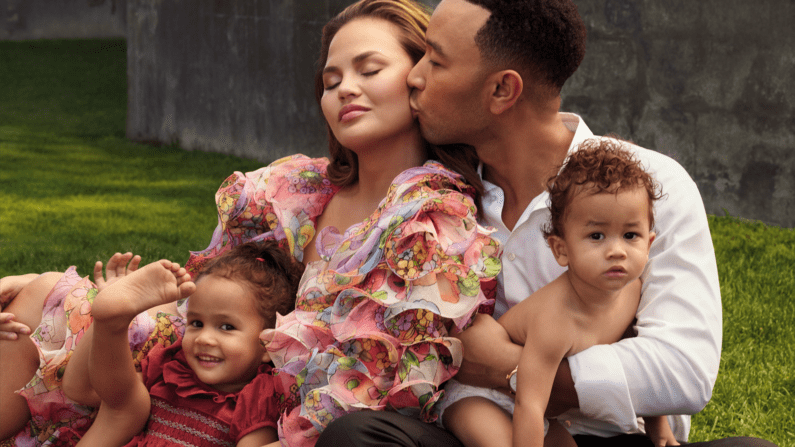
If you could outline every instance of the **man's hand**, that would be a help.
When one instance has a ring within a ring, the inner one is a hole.
[[[517,365],[523,347],[513,343],[505,329],[489,315],[478,314],[472,326],[455,336],[462,341],[464,349],[464,357],[459,371],[455,377],[458,381],[470,385],[496,389],[500,391],[508,392],[508,383],[506,377]]]

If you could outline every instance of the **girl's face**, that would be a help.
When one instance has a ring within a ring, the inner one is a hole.
[[[389,21],[375,18],[361,18],[349,22],[338,31],[330,43],[328,57],[323,74],[324,91],[321,101],[321,107],[327,121],[335,136],[343,146],[357,152],[382,141],[392,141],[397,138],[405,138],[409,141],[416,141],[419,131],[412,114],[409,103],[409,90],[405,80],[413,66],[413,62],[399,41],[401,29]]]
[[[270,359],[260,342],[259,335],[264,328],[264,321],[255,307],[253,294],[242,286],[231,280],[213,275],[202,277],[196,284],[197,288],[188,301],[187,316],[188,323],[183,340],[183,348],[189,365],[202,382],[224,392],[237,392],[254,378],[260,364]]]

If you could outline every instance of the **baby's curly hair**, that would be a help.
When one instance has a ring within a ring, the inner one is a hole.
[[[475,41],[484,59],[498,65],[517,64],[519,69],[534,77],[533,81],[541,83],[558,95],[566,81],[577,69],[584,58],[587,32],[584,22],[579,14],[576,6],[572,0],[465,0],[489,11],[491,14],[485,25],[476,34]]]
[[[211,275],[235,281],[247,288],[254,294],[256,308],[264,320],[265,328],[274,328],[277,314],[285,315],[294,309],[298,286],[305,267],[292,257],[288,251],[280,247],[276,241],[269,240],[260,243],[250,242],[235,247],[207,263],[195,279],[196,283],[204,276]]]
[[[623,147],[623,141],[614,137],[589,139],[580,144],[578,150],[571,154],[557,174],[547,181],[551,216],[549,221],[542,230],[546,239],[552,236],[563,237],[563,225],[571,202],[576,195],[587,191],[594,194],[603,192],[616,193],[639,186],[646,190],[649,200],[649,212],[650,230],[654,225],[653,202],[662,197],[660,186],[643,168],[633,154]]]

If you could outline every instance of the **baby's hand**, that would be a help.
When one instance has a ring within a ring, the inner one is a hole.
[[[102,273],[103,263],[98,261],[95,265],[94,270],[94,280],[99,292],[118,280],[137,270],[141,261],[141,257],[128,252],[124,254],[116,253],[109,259],[106,269],[107,280]]]
[[[17,340],[20,335],[30,335],[30,328],[24,324],[14,321],[15,316],[10,313],[0,313],[0,340]]]
[[[656,447],[676,446],[680,445],[674,436],[666,417],[664,416],[659,416],[655,417],[644,417],[646,433],[655,446]]]

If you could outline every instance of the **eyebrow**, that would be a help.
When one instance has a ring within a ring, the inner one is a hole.
[[[358,55],[353,58],[354,65],[359,63],[365,60],[374,55],[382,54],[379,52],[374,50],[372,51],[367,51]],[[327,73],[327,72],[339,70],[339,68],[335,66],[328,66],[323,69],[323,74]]]
[[[446,58],[447,58],[446,54],[442,49],[440,45],[432,40],[430,40],[426,38],[426,44],[431,47],[434,52],[438,53],[441,57]]]

